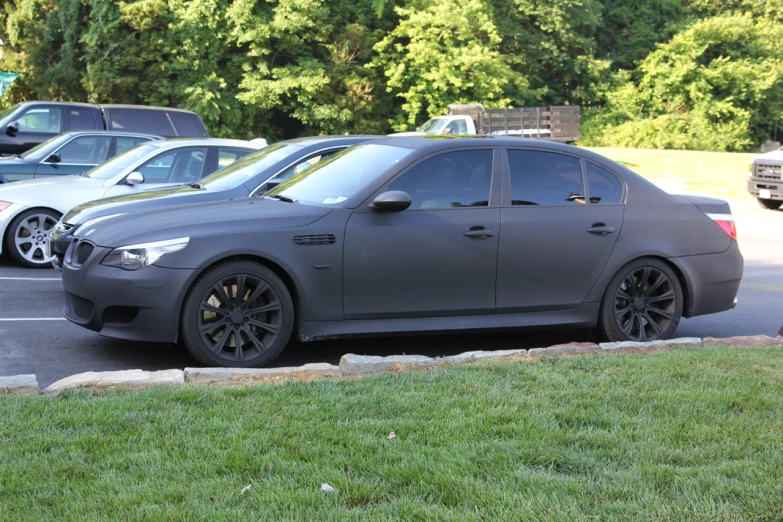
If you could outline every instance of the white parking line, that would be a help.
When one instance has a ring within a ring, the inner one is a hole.
[[[7,318],[9,317],[0,318],[0,321],[8,321],[6,322],[15,321],[67,321],[66,317],[13,317]]]
[[[61,278],[38,278],[16,277],[0,277],[0,280],[9,280],[32,281],[61,281]]]

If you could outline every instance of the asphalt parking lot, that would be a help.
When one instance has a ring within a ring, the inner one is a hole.
[[[0,375],[35,373],[43,387],[63,377],[80,372],[131,369],[155,370],[199,365],[183,349],[175,345],[127,342],[108,339],[69,323],[62,316],[62,286],[57,271],[18,268],[5,258],[0,263]],[[739,304],[733,311],[682,320],[676,336],[715,337],[758,334],[776,335],[783,322],[783,211],[765,211],[757,208],[753,200],[731,203],[738,226],[740,247],[745,258],[745,272],[739,295]],[[314,362],[337,362],[344,353],[384,355],[405,353],[439,356],[481,349],[504,349],[546,346],[563,342],[595,340],[588,331],[562,331],[558,332],[513,332],[340,340],[291,345],[273,366],[291,366]]]

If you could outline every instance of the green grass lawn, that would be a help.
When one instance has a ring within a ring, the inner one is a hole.
[[[757,154],[705,152],[694,151],[658,150],[611,148],[586,148],[620,163],[670,192],[691,191],[731,200],[741,200],[752,201],[752,197],[747,192],[746,184],[749,164]]]
[[[783,352],[780,348],[678,350],[653,356],[592,356],[513,363],[488,363],[348,380],[223,389],[189,386],[138,392],[114,391],[98,397],[84,392],[48,397],[0,397],[0,517],[5,521],[77,520],[450,520],[710,520],[781,520],[783,516]],[[319,492],[322,482],[335,487],[335,494]],[[386,440],[392,430],[398,438]]]

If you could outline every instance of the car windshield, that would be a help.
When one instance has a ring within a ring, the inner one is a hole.
[[[252,153],[220,170],[202,180],[201,185],[210,190],[220,191],[231,189],[243,184],[253,177],[291,156],[303,147],[295,145],[278,143],[264,148],[256,152]],[[275,172],[269,172],[270,177]]]
[[[433,134],[436,133],[446,124],[447,120],[443,118],[434,118],[424,123],[424,124],[417,128],[417,131],[422,132],[429,133]]]
[[[319,205],[336,205],[345,201],[375,180],[380,175],[412,152],[412,149],[386,145],[364,144],[349,148],[326,159],[267,192],[265,196],[276,196],[301,203]]]
[[[104,180],[110,179],[116,176],[124,170],[161,148],[150,144],[140,144],[118,155],[86,172],[84,175],[93,179]]]
[[[45,159],[51,152],[65,143],[72,137],[68,134],[61,134],[50,139],[36,146],[21,154],[22,157],[33,161],[40,161]]]

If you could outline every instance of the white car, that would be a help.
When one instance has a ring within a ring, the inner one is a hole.
[[[202,178],[263,147],[262,144],[239,140],[217,139],[175,139],[154,141],[139,145],[80,175],[43,178],[0,185],[0,254],[7,252],[16,262],[27,267],[50,267],[51,260],[46,247],[51,230],[63,214],[77,205],[98,199],[169,186],[198,183]]]

